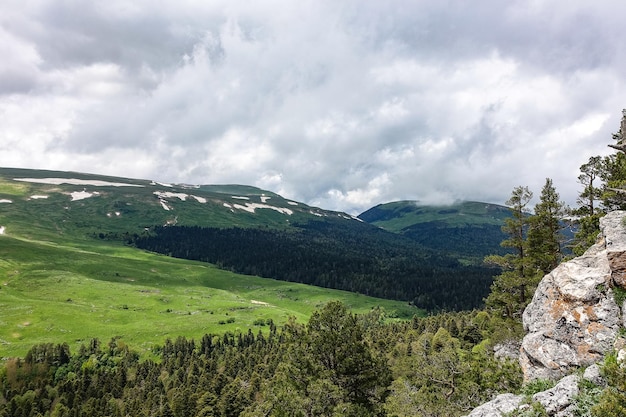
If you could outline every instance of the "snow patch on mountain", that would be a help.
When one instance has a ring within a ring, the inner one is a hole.
[[[38,183],[43,184],[60,185],[64,184],[75,185],[106,186],[121,187],[145,187],[141,185],[125,183],[111,182],[97,180],[67,179],[68,178],[14,178],[15,181]]]
[[[7,199],[0,199],[0,203],[11,203],[14,201]]]
[[[289,209],[285,208],[277,207],[265,204],[253,203],[245,203],[245,205],[235,204],[233,206],[234,208],[246,211],[254,214],[256,209],[271,209],[283,214],[288,215],[292,215],[293,211]]]
[[[179,193],[160,191],[156,191],[152,193],[157,196],[162,206],[166,210],[171,210],[171,207],[167,205],[166,200],[168,198],[177,198],[182,201],[186,201],[189,198],[194,198],[197,202],[202,203],[207,203],[207,199],[203,197],[188,194],[184,193]]]
[[[74,192],[70,193],[71,197],[72,197],[72,201],[76,201],[86,199],[101,194],[98,192],[88,192],[84,190],[82,191]]]
[[[155,191],[153,194],[157,196],[161,199],[168,198],[177,198],[181,200],[182,201],[186,201],[186,199],[190,196],[187,194],[183,193],[163,192],[159,191]]]
[[[246,196],[231,196],[232,199],[246,200],[250,200],[250,198]]]
[[[152,181],[151,184],[152,185],[158,185],[171,188],[173,185],[168,183],[164,183]]]
[[[31,199],[35,199],[33,200],[40,199],[46,199],[49,197],[46,195],[33,195],[29,198]]]

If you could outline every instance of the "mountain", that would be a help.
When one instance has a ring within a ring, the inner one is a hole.
[[[71,233],[75,238],[95,231],[122,232],[138,232],[149,226],[160,225],[183,225],[225,227],[262,227],[285,228],[292,222],[328,217],[335,217],[347,221],[352,219],[348,214],[326,211],[289,200],[274,193],[250,186],[232,185],[200,185],[170,184],[151,181],[77,173],[1,168],[0,173],[0,201],[4,201],[3,212],[11,215],[7,227],[17,223],[54,233]],[[38,218],[37,224],[30,224],[32,218]]]
[[[413,240],[430,249],[442,252],[467,264],[480,265],[485,255],[506,253],[503,249],[499,243],[507,237],[501,230],[504,220],[510,216],[510,209],[504,206],[479,202],[466,201],[444,206],[435,206],[423,205],[416,201],[399,201],[378,205],[358,215],[359,219],[388,231],[400,234]]]
[[[314,208],[253,187],[233,185],[203,186],[160,184],[151,181],[64,172],[0,168],[0,358],[24,354],[36,343],[68,343],[76,347],[94,337],[107,341],[115,336],[145,353],[168,338],[183,336],[199,339],[206,333],[240,332],[247,329],[263,329],[286,322],[292,316],[304,322],[311,313],[331,300],[340,300],[356,312],[367,312],[380,305],[390,317],[409,318],[424,312],[403,301],[386,300],[354,293],[240,274],[211,264],[169,257],[144,251],[124,243],[123,236],[147,235],[147,229],[166,224],[173,230],[178,230],[176,224],[199,226],[221,225],[232,230],[289,229],[292,221],[332,218],[335,224],[348,223],[363,224],[347,215]]]
[[[427,310],[464,310],[480,306],[489,289],[494,270],[482,266],[461,264],[448,250],[433,249],[401,235],[383,230],[344,213],[325,210],[287,199],[269,191],[243,185],[187,185],[77,173],[11,169],[0,169],[0,224],[7,234],[56,242],[115,242],[175,257],[207,262],[229,271],[353,292],[369,296],[409,302]]]

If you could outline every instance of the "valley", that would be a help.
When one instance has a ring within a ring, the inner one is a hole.
[[[99,239],[100,234],[114,233],[120,235],[145,232],[147,226],[177,223],[184,224],[253,226],[260,222],[283,230],[292,218],[331,216],[347,222],[358,222],[348,216],[316,209],[249,187],[229,186],[177,187],[144,181],[112,178],[72,173],[1,169],[0,175],[0,221],[0,310],[0,358],[24,355],[33,344],[65,342],[76,348],[94,336],[105,341],[117,336],[149,357],[152,347],[162,344],[166,338],[186,337],[199,338],[205,333],[244,332],[250,329],[268,330],[270,324],[281,325],[291,317],[304,322],[312,312],[332,300],[340,300],[356,312],[367,312],[378,306],[383,307],[389,316],[406,319],[423,312],[405,302],[376,298],[354,293],[235,273],[206,263],[168,257],[136,249],[119,240]],[[279,202],[269,205],[270,197]]]

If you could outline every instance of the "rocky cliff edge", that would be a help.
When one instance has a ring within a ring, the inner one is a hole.
[[[568,374],[575,368],[590,365],[599,361],[611,350],[618,331],[621,326],[621,311],[614,298],[614,287],[623,288],[626,283],[626,229],[622,220],[626,215],[624,211],[616,211],[608,214],[600,220],[601,232],[598,242],[590,248],[581,256],[560,265],[542,279],[531,302],[523,313],[523,323],[527,334],[523,340],[520,355],[520,362],[526,380],[539,379],[557,379]]]
[[[589,367],[589,373],[597,373],[597,362],[601,361],[607,353],[613,350],[619,330],[625,325],[623,321],[625,305],[617,305],[615,294],[626,290],[626,211],[613,211],[600,220],[601,231],[597,242],[581,256],[561,264],[543,278],[523,315],[524,328],[527,333],[522,342],[519,359],[526,380],[545,379],[560,380],[553,389],[533,395],[533,400],[541,403],[550,416],[569,416],[573,397],[577,394],[577,382],[582,376],[571,375],[576,369]],[[475,409],[468,417],[496,417],[521,408],[522,396],[503,394],[492,401]]]

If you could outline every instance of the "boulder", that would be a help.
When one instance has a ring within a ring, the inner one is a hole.
[[[499,395],[494,399],[476,408],[468,415],[465,417],[501,417],[518,409],[523,399],[523,395],[516,395],[507,393]]]
[[[503,343],[493,346],[494,357],[502,361],[507,360],[519,361],[520,341],[508,341]]]
[[[578,385],[581,377],[574,375],[570,375],[560,380],[553,388],[534,394],[531,400],[522,395],[506,394],[499,395],[495,399],[476,408],[466,417],[503,417],[511,414],[515,412],[523,413],[531,407],[530,401],[541,403],[548,416],[555,417],[574,417],[574,411],[575,407],[574,400],[579,393]]]
[[[534,401],[541,403],[549,416],[569,416],[573,415],[572,408],[572,404],[575,396],[577,396],[579,392],[578,384],[580,380],[580,377],[576,375],[571,375],[561,379],[552,389],[537,393],[532,397]]]
[[[622,276],[620,271],[626,272],[626,229],[621,219],[626,216],[626,212],[616,211],[608,214],[601,220],[601,236],[597,243],[581,256],[561,264],[542,279],[530,303],[523,314],[523,323],[527,334],[523,339],[520,354],[520,362],[526,380],[542,378],[556,380],[570,373],[573,368],[590,365],[599,361],[613,348],[613,343],[621,324],[620,319],[621,312],[613,297],[612,287]],[[615,274],[612,268],[618,268]],[[611,260],[608,254],[613,254]]]
[[[585,369],[582,377],[583,379],[601,387],[606,387],[607,383],[603,376],[601,375],[600,368],[598,364],[593,364]]]

